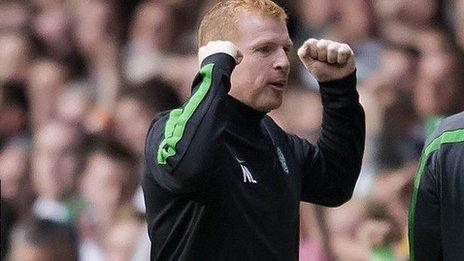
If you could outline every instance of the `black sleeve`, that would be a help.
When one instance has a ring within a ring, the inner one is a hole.
[[[464,112],[443,120],[439,127],[430,135],[425,144],[415,178],[413,192],[409,209],[408,231],[410,252],[410,260],[464,260],[464,254],[462,250],[464,246],[464,161]]]
[[[304,140],[298,140],[302,163],[302,200],[326,206],[339,206],[351,198],[361,168],[365,139],[365,117],[363,109],[359,102],[359,98],[356,88],[356,71],[343,79],[320,83],[320,90],[323,107],[322,128],[321,136],[315,146]]]
[[[417,178],[420,185],[415,192],[417,201],[413,202],[414,208],[412,215],[413,220],[409,219],[409,226],[410,260],[448,260],[443,258],[441,244],[442,240],[441,223],[441,209],[439,184],[436,176],[437,172],[436,166],[437,162],[437,153],[433,153],[427,160],[423,169],[420,167]]]
[[[181,108],[175,109],[154,123],[151,127],[147,136],[145,151],[145,158],[148,171],[162,187],[174,192],[186,193],[196,191],[200,185],[205,183],[205,178],[215,170],[216,166],[215,156],[219,154],[222,147],[221,142],[226,121],[223,112],[223,102],[230,88],[230,76],[235,66],[235,61],[231,55],[221,53],[208,56],[203,62],[200,70],[193,83],[193,93],[189,100]]]

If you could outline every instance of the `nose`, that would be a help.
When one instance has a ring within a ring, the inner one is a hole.
[[[285,72],[286,73],[288,73],[290,69],[290,63],[289,61],[287,52],[282,48],[281,47],[277,55],[274,65],[274,69],[277,70],[281,70]]]

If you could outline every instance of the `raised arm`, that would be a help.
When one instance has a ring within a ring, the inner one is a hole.
[[[361,167],[365,138],[365,117],[363,109],[359,102],[359,98],[356,89],[356,78],[354,58],[353,52],[348,45],[324,40],[309,39],[300,49],[299,54],[300,58],[308,69],[316,78],[319,82],[323,106],[322,133],[315,147],[305,140],[294,140],[295,144],[302,155],[302,200],[328,206],[338,206],[350,199],[360,171]]]
[[[230,76],[236,64],[240,60],[241,54],[231,42],[215,41],[199,49],[200,70],[193,83],[193,93],[189,100],[180,108],[171,111],[152,124],[147,137],[145,154],[147,168],[160,185],[171,191],[184,193],[196,191],[207,182],[208,177],[217,167],[215,157],[220,154],[222,147],[221,142],[226,121],[223,109],[223,102],[230,88]]]

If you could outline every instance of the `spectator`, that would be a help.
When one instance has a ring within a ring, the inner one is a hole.
[[[128,88],[122,92],[118,100],[115,111],[114,128],[114,134],[121,142],[126,144],[132,151],[138,155],[143,155],[145,135],[149,125],[153,119],[155,114],[161,111],[172,109],[180,105],[179,99],[171,86],[162,80],[155,78],[138,87]]]
[[[29,43],[24,34],[17,32],[13,32],[9,33],[0,33],[0,46],[3,46],[0,49],[0,59],[2,62],[0,65],[0,83],[11,80],[24,80],[26,73],[26,69],[29,63],[30,55]]]
[[[28,95],[30,99],[31,109],[31,120],[34,128],[39,128],[42,123],[52,120],[55,116],[56,100],[58,94],[63,87],[66,80],[66,69],[60,63],[55,60],[46,58],[42,58],[34,61],[31,67],[30,65],[27,79],[28,91]]]
[[[424,54],[418,66],[418,73],[419,77],[413,92],[414,103],[420,116],[428,126],[427,129],[429,134],[436,126],[436,119],[456,113],[462,110],[464,105],[462,98],[464,89],[462,85],[462,66],[455,53],[449,52],[442,52],[440,53]]]
[[[114,141],[101,141],[90,148],[86,159],[85,166],[79,188],[81,195],[86,203],[86,206],[81,215],[79,221],[79,233],[81,237],[80,252],[82,256],[85,260],[102,260],[104,257],[104,242],[105,236],[115,223],[118,216],[131,209],[130,202],[139,183],[139,178],[136,172],[136,159],[127,148]]]
[[[57,222],[72,222],[75,218],[76,212],[79,207],[75,189],[76,185],[79,160],[78,154],[80,145],[82,141],[77,129],[73,127],[57,121],[53,121],[45,123],[38,129],[34,138],[34,146],[32,158],[32,179],[37,196],[34,206],[34,211],[35,215],[41,218],[53,220]]]

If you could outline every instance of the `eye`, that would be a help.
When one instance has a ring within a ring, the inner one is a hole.
[[[259,52],[260,54],[267,55],[271,53],[272,51],[272,47],[270,46],[261,46],[263,47],[258,47],[256,50],[256,52]]]

